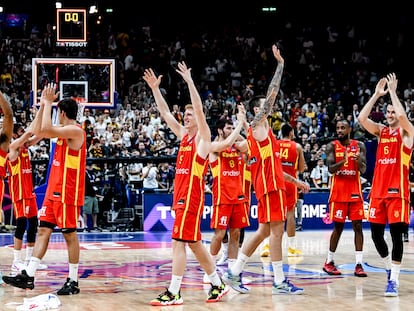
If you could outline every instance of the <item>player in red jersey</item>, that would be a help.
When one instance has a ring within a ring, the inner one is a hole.
[[[363,249],[363,244],[364,240],[362,226],[362,221],[365,217],[360,174],[365,172],[366,168],[366,149],[363,143],[350,138],[352,129],[347,119],[336,121],[336,131],[338,139],[333,141],[328,144],[326,149],[328,169],[332,176],[329,200],[330,214],[330,218],[334,224],[334,228],[331,235],[328,253],[323,269],[327,273],[331,275],[340,275],[341,273],[336,267],[334,263],[334,255],[345,224],[346,218],[352,221],[352,227],[355,235],[354,239],[356,264],[355,268],[354,275],[360,277],[367,277],[362,265]]]
[[[186,245],[191,249],[204,271],[210,276],[211,288],[208,294],[207,302],[215,302],[221,299],[229,290],[218,275],[214,261],[203,244],[200,228],[201,219],[204,208],[204,179],[208,166],[208,158],[211,148],[211,133],[204,114],[201,99],[191,75],[191,69],[183,62],[179,62],[177,71],[188,85],[192,105],[187,105],[184,114],[184,125],[180,124],[171,112],[160,90],[162,75],[156,76],[152,69],[146,69],[143,78],[151,89],[160,115],[177,137],[181,140],[176,165],[175,182],[172,208],[175,213],[175,218],[172,235],[172,272],[171,281],[168,289],[150,302],[151,305],[159,306],[172,305],[179,305],[183,303],[180,290],[187,260],[186,251]]]
[[[242,179],[242,189],[244,189],[244,194],[246,198],[245,204],[247,213],[250,215],[251,195],[251,175],[250,166],[248,163],[248,157],[246,151],[243,155],[243,160]],[[231,265],[234,263],[228,262],[228,230],[226,230],[225,234],[222,241],[222,254],[220,258],[217,262],[217,265],[222,265],[226,264]],[[239,249],[241,248],[244,240],[245,234],[245,228],[240,229],[239,245]],[[237,147],[240,142],[244,141],[246,138],[239,134],[239,138],[236,141]],[[249,123],[245,120],[243,127],[246,132],[248,131]]]
[[[12,137],[13,129],[13,112],[9,102],[6,99],[6,98],[0,90],[0,108],[3,115],[2,122],[2,126],[0,132],[0,218],[1,232],[5,232],[4,218],[4,214],[2,208],[2,204],[4,196],[4,192],[5,188],[4,180],[6,177],[7,155]]]
[[[302,146],[294,141],[294,129],[290,124],[286,123],[281,126],[281,132],[282,138],[278,141],[283,170],[294,178],[298,178],[298,174],[304,172],[304,165],[305,161]],[[297,248],[296,237],[296,228],[295,209],[298,198],[298,189],[295,184],[286,181],[286,197],[287,201],[286,230],[288,241],[288,256],[298,256],[302,255],[302,251]]]
[[[294,128],[288,123],[286,123],[281,126],[281,138],[278,142],[280,150],[280,155],[284,172],[296,178],[298,177],[298,174],[304,172],[305,161],[302,146],[294,141]],[[288,257],[294,257],[302,255],[302,251],[297,248],[296,235],[296,227],[295,210],[299,194],[297,187],[292,182],[285,182],[286,188],[286,201],[287,205],[286,224],[286,231],[288,239]],[[265,238],[261,251],[261,257],[268,257],[270,253],[269,238]]]
[[[28,149],[29,146],[37,143],[41,138],[32,135],[31,131],[25,131],[21,124],[15,124],[13,131],[13,140],[9,147],[7,166],[8,166],[8,179],[9,191],[13,205],[13,210],[16,221],[16,229],[14,235],[14,246],[13,250],[14,258],[11,270],[13,274],[18,273],[25,269],[32,255],[37,233],[38,223],[38,209],[36,199],[36,195],[34,191],[31,160]],[[23,237],[25,232],[27,232],[27,237],[25,262],[24,263],[21,254],[23,243]],[[39,264],[39,269],[46,269],[47,265]]]
[[[47,187],[42,207],[40,211],[38,234],[31,259],[26,270],[15,276],[3,276],[4,282],[13,286],[25,289],[34,289],[34,275],[39,266],[41,260],[46,253],[51,235],[55,227],[60,227],[68,249],[69,274],[62,288],[57,291],[57,295],[70,295],[79,293],[78,276],[80,248],[76,229],[79,217],[84,201],[86,158],[86,133],[77,122],[78,104],[73,99],[65,98],[59,101],[57,105],[57,110],[59,118],[59,125],[53,125],[51,117],[52,113],[52,105],[58,96],[55,83],[47,84],[41,94],[40,108],[31,126],[34,134],[39,137],[50,138],[57,138]]]
[[[388,297],[398,296],[399,277],[403,253],[403,233],[410,220],[409,207],[410,203],[409,166],[413,148],[414,126],[409,120],[405,110],[397,95],[397,87],[398,81],[394,73],[390,73],[385,77],[380,79],[376,86],[375,91],[358,116],[359,123],[369,132],[378,138],[375,168],[370,195],[370,202],[368,218],[371,224],[371,236],[378,253],[383,260],[387,271],[387,284],[384,295]],[[388,92],[392,102],[387,105],[386,116],[387,125],[369,120],[369,114],[380,97],[385,96]],[[392,243],[391,259],[388,246],[384,238],[384,230],[388,222]]]
[[[218,135],[216,139],[212,144],[211,151],[209,157],[211,171],[213,178],[212,188],[213,200],[213,209],[210,227],[215,230],[211,241],[210,252],[214,260],[220,250],[222,241],[227,229],[229,229],[228,262],[229,268],[236,260],[238,254],[241,228],[249,227],[249,209],[246,204],[247,200],[244,187],[244,154],[239,151],[237,146],[236,139],[240,136],[240,132],[243,127],[246,117],[246,113],[243,105],[238,105],[237,124],[235,129],[232,120],[223,119],[218,121],[217,128]]]
[[[284,60],[277,45],[272,45],[272,52],[278,63],[276,70],[268,89],[266,97],[258,96],[252,98],[250,105],[256,109],[254,118],[250,125],[245,146],[248,153],[248,160],[251,167],[252,184],[258,201],[258,218],[259,226],[257,230],[249,240],[245,241],[236,263],[224,275],[224,280],[231,285],[237,291],[242,283],[241,273],[247,261],[264,239],[270,235],[270,254],[274,275],[272,294],[303,294],[303,289],[295,286],[284,276],[282,256],[282,240],[287,211],[285,179],[295,184],[304,191],[309,191],[309,185],[302,182],[288,174],[283,172],[277,141],[269,125],[267,118],[271,112],[279,90],[284,64]]]
[[[243,155],[243,164],[244,168],[242,170],[242,188],[244,189],[244,193],[246,200],[245,204],[247,213],[250,215],[251,195],[251,177],[250,166],[247,162],[247,155],[245,152]],[[228,236],[228,229],[224,235],[222,242],[222,253],[221,257],[217,261],[217,265],[231,264],[232,266],[231,259],[228,263],[228,243],[229,245]],[[241,248],[244,240],[245,234],[245,227],[240,229],[239,245],[239,249]],[[244,123],[247,124],[247,122]],[[241,139],[244,140],[244,138]]]

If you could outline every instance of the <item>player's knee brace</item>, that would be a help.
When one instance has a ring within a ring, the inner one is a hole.
[[[239,243],[239,247],[241,247],[243,243],[245,235],[245,228],[241,228],[240,231]]]
[[[27,222],[27,218],[25,217],[21,217],[16,220],[16,229],[14,235],[14,237],[20,240],[22,240],[25,232],[26,230]]]
[[[405,229],[403,223],[394,223],[389,225],[390,229],[390,232],[393,244],[392,247],[392,260],[395,261],[400,262],[402,261],[403,253],[403,248],[402,233],[403,235]]]
[[[27,239],[27,242],[32,243],[34,243],[36,239],[38,224],[38,220],[37,216],[35,216],[28,219]]]
[[[383,258],[389,255],[388,246],[384,238],[384,231],[385,225],[381,224],[371,223],[371,236],[377,250],[380,256]]]

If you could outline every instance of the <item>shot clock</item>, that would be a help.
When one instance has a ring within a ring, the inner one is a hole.
[[[87,47],[87,22],[86,9],[64,8],[66,9],[57,9],[57,34],[56,47]]]

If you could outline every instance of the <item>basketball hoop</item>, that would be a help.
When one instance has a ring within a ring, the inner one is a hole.
[[[77,101],[78,103],[78,111],[76,119],[79,123],[81,119],[83,117],[83,113],[86,106],[84,102],[81,102]]]

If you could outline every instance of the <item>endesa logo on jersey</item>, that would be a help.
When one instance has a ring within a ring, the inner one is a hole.
[[[344,170],[340,170],[336,172],[336,175],[353,176],[357,175],[356,174],[356,171],[354,170],[350,170],[346,169]]]
[[[224,176],[235,177],[240,176],[240,171],[237,171],[234,170],[230,171],[223,171],[222,174]]]
[[[384,165],[388,165],[397,163],[397,162],[396,158],[381,158],[383,159],[378,159],[378,163]]]

